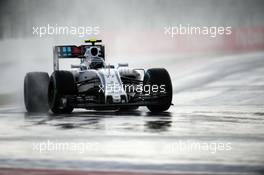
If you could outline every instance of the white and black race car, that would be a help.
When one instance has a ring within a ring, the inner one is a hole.
[[[55,46],[53,49],[53,55],[54,71],[50,76],[45,72],[30,72],[26,74],[24,81],[24,98],[25,106],[28,112],[48,112],[50,110],[55,114],[71,113],[74,108],[82,108],[96,110],[106,110],[110,109],[117,110],[132,110],[136,109],[140,106],[146,106],[152,112],[160,112],[168,110],[172,103],[172,84],[169,74],[165,68],[153,68],[146,71],[143,69],[137,69],[129,68],[127,64],[118,64],[118,66],[108,65],[105,62],[105,56],[104,45],[98,44],[102,40],[87,40],[85,45],[76,46],[72,45]],[[71,65],[71,70],[67,71],[59,69],[59,60],[63,58],[78,58],[81,64],[75,65]]]

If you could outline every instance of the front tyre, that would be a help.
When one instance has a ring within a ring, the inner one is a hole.
[[[66,95],[71,95],[75,93],[75,89],[74,77],[72,73],[68,71],[54,71],[50,78],[49,86],[48,91],[48,96],[49,106],[52,112],[56,114],[59,114],[70,113],[73,111],[73,107],[72,107],[68,104],[67,99],[65,96]]]
[[[159,97],[159,98],[155,100],[156,104],[154,105],[147,105],[147,108],[152,112],[162,112],[168,110],[171,105],[172,100],[172,96],[173,90],[171,81],[170,76],[166,69],[162,68],[154,68],[152,69],[148,69],[145,74],[144,77],[144,85],[158,85],[158,86],[163,88],[163,91],[166,93],[160,93],[154,94]]]
[[[32,113],[44,113],[48,112],[49,108],[48,103],[48,93],[49,77],[48,73],[42,72],[30,72],[26,74],[24,81],[24,101],[27,112]]]

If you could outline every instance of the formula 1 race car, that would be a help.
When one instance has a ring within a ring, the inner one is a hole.
[[[74,108],[82,108],[96,110],[132,110],[136,109],[140,106],[146,106],[152,112],[160,112],[168,110],[171,105],[172,99],[172,83],[168,72],[163,68],[153,68],[146,71],[143,69],[133,69],[128,67],[128,64],[118,64],[118,66],[108,65],[105,62],[105,49],[104,45],[100,44],[101,40],[85,40],[87,44],[78,46],[72,45],[55,46],[53,49],[53,55],[54,71],[49,78],[48,73],[42,72],[30,72],[26,74],[24,81],[24,100],[26,108],[28,112],[48,112],[50,110],[56,114],[71,113]],[[76,65],[71,65],[71,70],[67,71],[59,69],[59,59],[76,58],[80,60],[80,64]]]

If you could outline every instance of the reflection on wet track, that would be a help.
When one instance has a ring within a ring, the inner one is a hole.
[[[76,111],[71,114],[59,116],[52,115],[46,116],[46,118],[35,121],[36,116],[31,114],[25,113],[25,119],[34,123],[34,121],[36,125],[45,124],[49,124],[62,129],[84,128],[89,129],[102,129],[100,130],[107,129],[104,127],[110,127],[100,124],[100,122],[106,122],[106,118],[108,120],[112,120],[114,121],[107,121],[108,122],[119,125],[120,126],[113,126],[120,129],[129,130],[138,130],[138,127],[142,127],[141,124],[136,121],[128,122],[130,121],[126,121],[126,119],[134,116],[135,120],[141,117],[146,117],[145,120],[146,120],[144,124],[146,130],[157,130],[159,131],[166,130],[166,128],[170,127],[171,119],[171,112],[164,112],[156,114],[149,112],[145,112],[138,110],[126,112],[114,111],[81,111]],[[60,121],[65,121],[65,120],[70,122],[60,123]],[[52,123],[52,119],[58,122]],[[154,118],[156,120],[153,120],[153,116]],[[152,121],[151,119],[152,116]]]
[[[171,172],[180,171],[223,172],[227,170],[237,172],[255,172],[264,171],[262,166],[264,154],[262,150],[264,146],[264,137],[262,127],[264,123],[263,115],[261,107],[229,107],[223,106],[218,108],[201,106],[174,106],[170,111],[159,114],[153,114],[149,112],[144,108],[134,111],[129,112],[107,111],[94,111],[76,110],[73,114],[57,116],[51,114],[47,115],[31,114],[23,113],[18,111],[12,110],[1,111],[1,128],[5,127],[5,132],[1,131],[1,150],[6,149],[6,151],[1,153],[1,157],[0,161],[2,166],[13,167],[66,168],[112,170],[142,170]],[[194,143],[197,144],[211,144],[218,143],[225,144],[230,143],[231,150],[216,150],[216,153],[212,148],[207,150],[196,148],[190,149],[190,145]],[[76,144],[76,149],[71,149],[55,150],[52,146],[47,151],[47,144],[66,144]],[[42,143],[42,150],[36,149],[36,144],[40,149]],[[180,144],[184,146],[180,148]]]

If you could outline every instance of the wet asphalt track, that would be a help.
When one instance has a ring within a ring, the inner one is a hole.
[[[22,107],[12,106],[3,106],[0,110],[0,166],[16,168],[44,168],[113,171],[132,171],[178,173],[221,173],[230,172],[239,174],[244,173],[264,173],[264,109],[264,53],[259,53],[231,56],[200,60],[198,67],[195,60],[182,65],[178,64],[168,66],[174,84],[174,104],[169,111],[159,114],[150,113],[144,108],[131,112],[75,110],[73,114],[57,116],[51,115],[27,114]],[[58,143],[79,144],[77,149],[69,149],[56,151],[50,150],[39,150],[40,145],[49,143]],[[200,144],[228,144],[232,148],[228,150],[212,150],[191,149],[187,147],[193,143]],[[85,150],[81,148],[81,144],[86,144]],[[183,148],[178,147],[180,143],[185,144]],[[186,72],[184,65],[190,68]],[[187,64],[196,65],[192,68]]]

